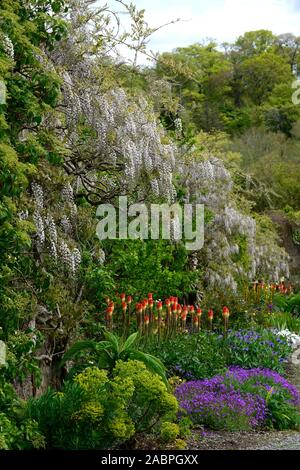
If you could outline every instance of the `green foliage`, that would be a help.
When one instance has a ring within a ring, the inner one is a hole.
[[[155,296],[163,298],[168,296],[170,292],[178,296],[191,291],[191,285],[197,276],[197,272],[191,272],[187,267],[188,254],[185,248],[182,244],[173,244],[164,240],[114,240],[108,244],[107,253],[107,262],[119,291],[129,292],[141,298],[146,296],[148,292],[152,292]],[[105,294],[110,293],[107,290]]]
[[[291,58],[287,53],[288,47],[277,47],[277,37],[269,31],[260,30],[246,33],[233,44],[225,45],[224,53],[217,49],[217,45],[211,42],[203,45],[196,44],[183,48],[177,48],[174,52],[162,54],[159,58],[156,68],[157,75],[170,81],[173,85],[173,95],[179,99],[178,113],[182,119],[186,132],[191,126],[198,130],[202,129],[208,132],[216,130],[225,130],[233,134],[239,133],[260,122],[265,123],[266,127],[275,131],[280,131],[290,136],[293,123],[299,118],[299,111],[291,102],[291,84],[293,80]],[[299,58],[297,47],[293,59],[295,65],[295,57]]]
[[[180,431],[179,426],[175,423],[168,422],[164,422],[161,427],[160,433],[160,437],[163,443],[167,443],[175,441],[175,440],[178,436]]]
[[[299,429],[300,425],[300,414],[290,392],[289,388],[276,380],[276,378],[268,377],[262,373],[261,376],[251,377],[238,387],[242,392],[255,394],[256,392],[266,400],[268,411],[265,423],[266,427],[279,430],[292,429]]]
[[[105,368],[111,371],[115,367],[118,360],[138,360],[144,363],[150,371],[159,375],[166,384],[165,370],[164,366],[159,359],[138,349],[138,333],[136,332],[132,334],[125,340],[108,331],[104,331],[104,341],[98,342],[91,340],[80,341],[71,346],[62,359],[62,365],[69,361],[79,361],[79,367],[83,367],[91,363],[91,361],[99,367]]]
[[[274,327],[279,330],[288,330],[293,333],[300,334],[300,318],[292,315],[288,312],[274,312],[273,314],[269,316],[268,322],[269,326]]]
[[[243,330],[229,333],[223,347],[227,349],[227,361],[228,365],[237,365],[246,368],[253,368],[258,367],[270,369],[283,373],[284,371],[284,362],[289,356],[291,352],[291,348],[285,340],[280,338],[270,331],[266,329],[257,329],[253,330]]]
[[[0,375],[0,449],[7,450],[13,450],[17,449],[21,450],[26,449],[36,449],[45,447],[45,443],[43,435],[39,431],[37,422],[24,416],[24,404],[18,398],[13,388],[5,379],[4,374]]]
[[[7,92],[7,101],[0,106],[1,139],[0,146],[0,279],[0,320],[5,332],[14,331],[19,325],[24,313],[22,307],[27,302],[34,304],[33,290],[28,288],[29,280],[28,267],[32,265],[34,260],[29,258],[23,252],[31,247],[31,234],[34,230],[33,225],[26,221],[21,221],[17,215],[19,211],[24,210],[24,201],[23,196],[31,178],[37,174],[37,164],[54,152],[57,141],[51,140],[52,130],[48,129],[48,140],[46,145],[40,126],[45,114],[56,106],[60,92],[60,81],[57,75],[45,65],[47,58],[42,49],[46,47],[52,47],[66,31],[65,25],[57,15],[64,7],[63,0],[53,1],[43,0],[28,2],[26,7],[21,0],[12,1],[2,0],[0,8],[0,35],[1,39],[0,54],[0,76],[4,81]],[[13,56],[2,46],[4,36],[10,41],[13,48]],[[24,280],[20,275],[20,269],[27,278],[23,290]]]
[[[41,343],[42,335],[38,334],[38,338],[30,332],[26,333],[21,331],[16,331],[15,334],[9,334],[7,341],[7,369],[5,373],[7,380],[12,380],[17,379],[22,383],[29,374],[34,378],[36,386],[41,382],[41,373],[38,362],[34,356],[34,351],[37,351]]]
[[[40,428],[46,437],[47,447],[51,448],[72,449],[100,449],[119,444],[133,438],[137,432],[159,432],[163,422],[168,421],[172,422],[176,417],[178,406],[176,399],[170,394],[160,377],[148,371],[143,363],[131,360],[126,362],[118,361],[110,378],[106,371],[91,367],[75,377],[74,381],[65,383],[62,393],[48,390],[41,398],[29,400],[27,411],[28,416],[37,420]]]
[[[283,390],[275,393],[270,393],[267,397],[267,401],[269,413],[267,423],[267,427],[279,430],[295,429],[299,430],[300,426],[300,415],[297,409],[290,403],[288,398]]]
[[[216,335],[205,332],[197,334],[184,334],[178,335],[173,339],[167,340],[157,345],[149,346],[150,351],[155,355],[160,358],[168,370],[169,375],[178,375],[187,379],[199,379],[212,376],[225,370],[226,366],[226,359],[224,353]]]
[[[279,311],[284,312],[294,315],[298,317],[300,316],[300,293],[298,292],[299,293],[292,294],[288,296],[287,295],[283,295],[279,293],[275,294],[273,301],[275,306]]]

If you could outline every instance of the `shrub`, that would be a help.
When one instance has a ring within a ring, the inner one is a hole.
[[[0,449],[6,450],[25,449],[36,449],[45,447],[45,441],[44,437],[39,431],[37,422],[24,416],[23,404],[16,395],[11,385],[4,381],[3,376],[0,379]]]
[[[169,376],[176,375],[186,379],[199,379],[212,376],[226,370],[226,358],[217,335],[207,332],[203,333],[201,332],[197,334],[181,334],[172,339],[167,340],[157,345],[151,347],[151,352],[160,358],[168,370]]]
[[[237,367],[232,367],[223,375],[219,375],[207,380],[187,382],[179,386],[176,391],[176,395],[182,408],[188,413],[194,423],[206,425],[212,429],[243,430],[259,427],[271,427],[281,429],[297,428],[299,424],[299,412],[297,408],[299,401],[299,395],[296,388],[274,371],[263,369],[244,369]]]
[[[86,369],[81,373],[75,376],[74,380],[66,382],[61,393],[49,390],[41,397],[37,399],[31,399],[28,404],[28,416],[37,420],[41,429],[46,437],[48,448],[74,449],[101,449],[118,445],[134,437],[137,432],[159,432],[163,422],[168,421],[172,422],[176,417],[178,406],[176,398],[168,392],[168,389],[159,375],[151,373],[142,362],[130,360],[126,362],[118,361],[110,377],[107,371],[92,367]]]
[[[160,437],[162,441],[166,443],[175,441],[178,436],[180,432],[179,426],[175,423],[169,422],[163,422],[160,431]]]

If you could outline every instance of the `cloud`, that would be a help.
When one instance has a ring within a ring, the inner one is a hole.
[[[136,0],[135,3],[139,9],[146,9],[145,17],[150,26],[158,26],[180,17],[182,22],[167,26],[153,34],[148,47],[156,52],[170,51],[177,47],[189,45],[207,38],[214,39],[219,43],[233,41],[239,36],[246,32],[261,29],[267,29],[272,31],[276,34],[287,33],[292,33],[300,36],[300,0],[177,0]],[[117,3],[111,0],[110,4]]]

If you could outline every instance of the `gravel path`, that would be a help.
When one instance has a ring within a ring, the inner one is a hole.
[[[284,438],[274,437],[271,442],[262,447],[257,448],[257,450],[300,450],[300,434],[298,431],[297,433],[291,434],[288,436]]]

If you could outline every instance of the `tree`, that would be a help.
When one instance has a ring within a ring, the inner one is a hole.
[[[241,65],[242,81],[242,86],[244,95],[248,101],[248,103],[258,106],[262,105],[270,95],[275,86],[281,83],[291,83],[293,79],[289,66],[283,58],[272,52],[265,52],[265,53],[245,59]]]
[[[241,60],[269,52],[272,52],[276,38],[276,36],[270,31],[262,29],[262,30],[253,31],[247,32],[242,36],[239,37],[234,44],[233,49],[238,54],[236,54]]]
[[[168,53],[162,54],[157,63],[157,72],[159,76],[163,76],[171,82],[174,93],[179,96],[180,103],[182,111],[178,114],[187,125],[192,124],[198,129],[208,130],[212,128],[218,129],[223,127],[223,122],[222,113],[226,105],[229,89],[229,80],[231,72],[231,66],[226,57],[218,50],[216,43],[209,43],[205,45],[197,44],[184,48],[178,48],[172,53]]]

